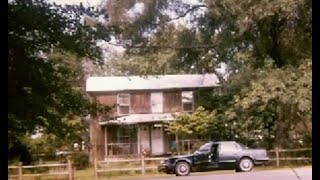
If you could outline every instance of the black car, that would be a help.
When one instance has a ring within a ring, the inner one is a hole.
[[[268,162],[269,159],[267,155],[267,151],[264,149],[250,149],[240,143],[233,141],[221,141],[219,142],[209,142],[200,147],[197,151],[190,155],[176,156],[171,157],[161,162],[157,169],[161,172],[164,172],[168,174],[175,174],[178,176],[186,176],[190,174],[190,172],[206,171],[215,170],[233,170],[233,169],[237,172],[247,172],[252,170],[255,165],[260,165],[264,163]]]

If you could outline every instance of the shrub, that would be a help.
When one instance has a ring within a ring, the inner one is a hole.
[[[70,156],[72,157],[70,157],[73,162],[73,163],[76,168],[76,169],[80,170],[78,169],[84,169],[88,167],[89,165],[89,157],[87,153],[75,153]]]

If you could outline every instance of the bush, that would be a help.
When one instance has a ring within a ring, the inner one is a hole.
[[[73,163],[77,170],[84,169],[88,167],[89,165],[89,157],[87,153],[75,153],[70,156],[72,157],[70,157],[73,162]]]

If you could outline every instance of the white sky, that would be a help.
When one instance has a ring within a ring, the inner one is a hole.
[[[96,6],[100,4],[101,2],[101,0],[47,0],[50,2],[54,2],[58,4],[63,5],[67,4],[69,5],[80,4],[80,2],[82,2],[84,6]]]
[[[82,2],[84,6],[93,6],[98,7],[96,6],[100,5],[103,0],[47,0],[50,2],[54,2],[58,4],[64,5],[67,4],[71,5],[76,4],[80,4],[80,2]],[[110,55],[114,53],[117,54],[116,52],[121,53],[124,51],[124,48],[111,45],[102,41],[97,44],[100,46],[104,49],[104,57],[110,57]],[[139,14],[143,12],[144,7],[143,3],[137,3],[133,8],[129,10],[129,16],[134,17],[134,16]],[[187,27],[191,27],[192,25],[190,21],[190,14],[185,17],[180,19],[173,22],[177,25],[179,24]],[[193,5],[198,4],[203,4],[203,0],[183,0]],[[226,65],[222,64],[220,68],[218,68],[218,71],[225,72]],[[206,8],[201,8],[198,10],[198,14],[204,13],[205,9]],[[113,37],[111,41],[111,42],[115,44],[115,40]]]

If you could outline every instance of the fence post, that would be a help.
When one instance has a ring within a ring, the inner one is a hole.
[[[280,159],[279,152],[279,148],[277,145],[275,149],[276,159],[276,166],[279,167],[280,165]]]
[[[22,180],[22,162],[19,162],[18,169],[18,179],[21,180]]]
[[[176,133],[175,136],[176,146],[177,154],[180,155],[179,141],[178,136]]]
[[[145,172],[145,159],[143,153],[141,156],[141,172],[144,176]]]
[[[73,180],[74,179],[73,176],[73,170],[72,163],[70,159],[68,159],[68,172],[69,180]]]
[[[96,180],[98,177],[98,170],[97,167],[98,169],[96,157],[94,160],[94,175]]]

